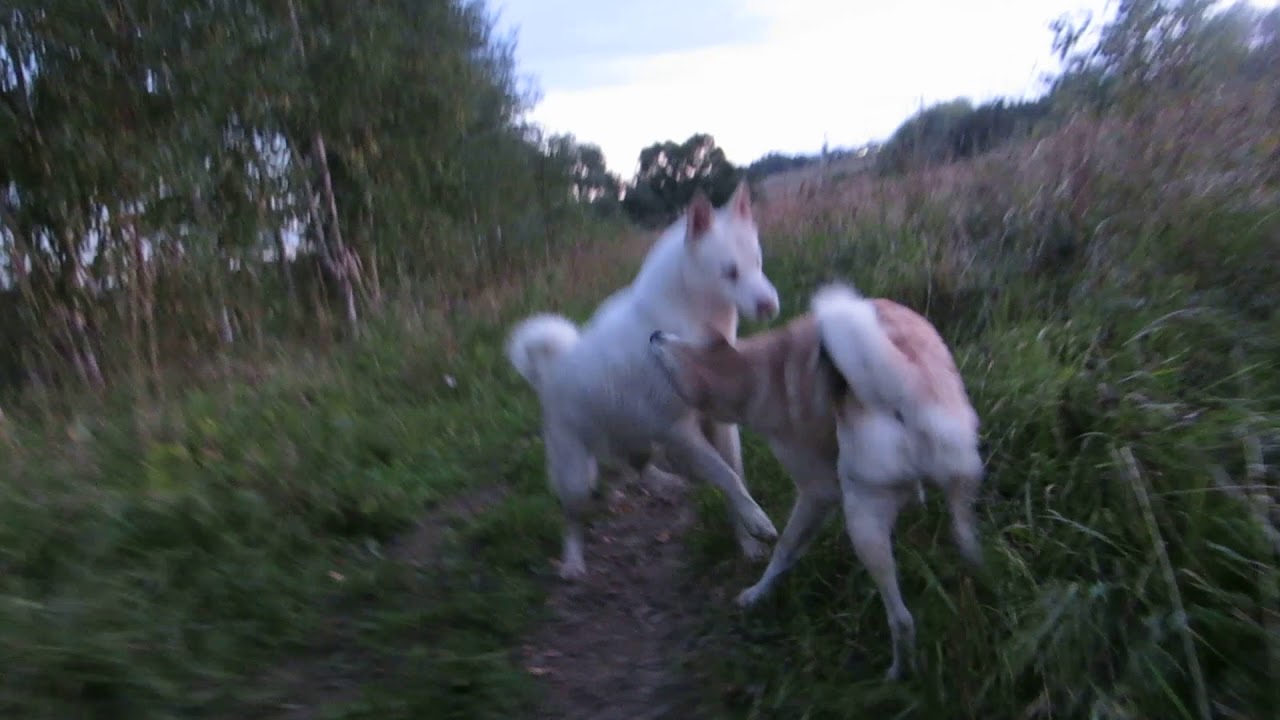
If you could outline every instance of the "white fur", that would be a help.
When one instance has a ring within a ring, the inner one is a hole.
[[[537,314],[522,321],[511,332],[505,349],[508,359],[522,377],[535,388],[539,387],[547,368],[578,341],[579,335],[577,327],[564,317],[551,314]]]
[[[515,328],[506,348],[515,368],[539,391],[549,476],[567,517],[560,574],[567,578],[584,575],[583,514],[599,463],[620,468],[660,447],[677,470],[713,484],[726,494],[744,553],[754,558],[766,552],[757,540],[777,537],[771,521],[746,490],[741,477],[740,443],[736,425],[716,425],[705,435],[698,416],[674,393],[649,353],[648,340],[653,331],[662,330],[694,338],[705,338],[710,328],[731,339],[736,338],[738,311],[749,317],[777,314],[777,292],[762,271],[758,236],[743,185],[727,206],[713,211],[707,231],[690,242],[685,236],[691,224],[686,216],[672,224],[655,243],[633,283],[609,297],[573,339],[572,326],[565,318],[543,314],[527,319]],[[731,283],[723,271],[731,264],[738,270],[737,280]]]

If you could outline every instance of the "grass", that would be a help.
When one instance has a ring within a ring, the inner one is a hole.
[[[1276,642],[1276,552],[1260,534],[1249,504],[1263,478],[1249,468],[1249,453],[1260,449],[1274,463],[1279,415],[1273,344],[1236,355],[1211,345],[1234,335],[1223,317],[1168,314],[1169,308],[1152,307],[1140,312],[1101,318],[997,324],[980,331],[943,326],[944,336],[969,336],[955,350],[984,423],[990,475],[981,503],[988,570],[981,578],[966,574],[949,542],[941,502],[906,512],[896,537],[901,582],[918,627],[923,674],[905,686],[884,686],[879,677],[888,664],[888,631],[880,600],[836,522],[761,609],[741,618],[716,615],[711,631],[723,639],[707,656],[723,686],[752,689],[724,708],[733,717],[1180,717],[1203,717],[1196,703],[1208,703],[1249,717],[1272,700]],[[774,517],[784,517],[792,495],[790,483],[766,452],[751,444],[747,474],[756,495]],[[731,533],[718,523],[701,538],[701,569],[738,588],[755,578],[732,564]],[[858,276],[858,269],[837,267],[834,273]],[[717,502],[704,493],[708,512]]]
[[[884,684],[889,635],[879,599],[835,522],[759,610],[743,615],[722,607],[707,608],[708,648],[695,664],[707,681],[706,717],[1253,718],[1280,704],[1280,577],[1275,536],[1276,464],[1280,457],[1280,330],[1275,312],[1277,215],[1273,197],[1226,183],[1159,183],[1152,178],[1208,175],[1220,168],[1170,163],[1142,148],[1162,142],[1141,127],[1071,127],[1049,144],[887,182],[852,180],[813,200],[773,199],[765,211],[766,263],[788,314],[802,312],[816,283],[838,276],[922,310],[951,343],[983,423],[990,475],[980,504],[987,572],[967,574],[950,546],[939,501],[906,511],[898,526],[897,549],[902,590],[917,622],[922,673],[907,683]],[[551,270],[490,290],[447,319],[402,312],[324,358],[285,353],[253,374],[149,404],[130,396],[73,402],[53,413],[10,411],[0,442],[0,622],[4,627],[0,714],[13,717],[270,717],[290,703],[325,705],[328,718],[498,718],[527,711],[537,691],[513,652],[538,612],[559,530],[554,502],[545,489],[534,399],[500,358],[501,336],[513,318],[552,306],[580,318],[633,270],[637,246],[601,245]],[[690,571],[736,591],[761,570],[739,563],[719,498],[705,489]],[[784,519],[792,487],[756,436],[745,433],[748,482],[772,517]],[[484,512],[448,514],[451,503],[478,493]],[[420,539],[414,523],[426,514],[448,530]],[[1228,153],[1201,153],[1186,163],[1227,162]]]
[[[1265,716],[1280,698],[1280,574],[1275,463],[1280,457],[1280,330],[1268,300],[1271,269],[1257,262],[1274,250],[1275,205],[1210,209],[1206,202],[1110,214],[1110,223],[1163,229],[1103,240],[1100,233],[1079,241],[1095,243],[1089,263],[1062,262],[1048,272],[1035,270],[1042,233],[1029,240],[966,236],[954,219],[979,214],[1004,218],[1005,230],[1038,199],[1015,194],[1020,180],[1044,168],[1005,164],[1006,207],[983,195],[983,165],[974,163],[951,188],[877,187],[877,206],[851,204],[808,214],[794,209],[775,226],[769,272],[779,282],[788,314],[803,312],[815,284],[832,277],[850,278],[865,292],[899,299],[925,312],[950,342],[984,426],[989,475],[980,503],[987,569],[968,574],[950,544],[941,500],[907,511],[898,523],[896,549],[904,596],[916,618],[922,673],[903,685],[880,682],[890,660],[888,629],[879,597],[835,521],[764,606],[743,616],[709,608],[706,631],[716,638],[699,663],[713,679],[707,714],[735,718],[953,717],[974,718],[1240,718]],[[719,500],[702,491],[704,531],[698,534],[695,572],[737,590],[753,582],[760,568],[747,569],[734,560],[731,531],[715,512]],[[771,516],[785,519],[793,493],[790,479],[748,433],[748,483]],[[1170,250],[1199,245],[1195,262]]]

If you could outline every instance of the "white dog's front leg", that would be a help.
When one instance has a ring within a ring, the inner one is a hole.
[[[751,536],[765,540],[774,540],[777,536],[777,531],[769,517],[759,506],[747,490],[740,477],[721,456],[695,425],[685,423],[677,427],[667,446],[670,458],[685,476],[711,484],[725,494],[735,517],[735,522],[740,523]]]
[[[737,425],[706,421],[704,425],[704,431],[712,445],[721,457],[739,477],[745,489],[745,474],[742,461],[740,431]],[[755,537],[751,531],[741,520],[737,513],[730,513],[736,538],[744,557],[751,561],[759,561],[769,554],[769,546]]]

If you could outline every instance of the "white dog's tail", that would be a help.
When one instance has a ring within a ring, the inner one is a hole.
[[[850,287],[833,283],[818,290],[812,298],[812,310],[817,321],[822,343],[836,368],[855,392],[860,402],[883,412],[913,416],[909,378],[903,375],[904,368],[894,358],[899,354],[879,323],[875,306]]]
[[[578,328],[565,317],[553,314],[538,314],[529,317],[517,324],[510,334],[506,346],[506,356],[518,373],[536,390],[540,391],[547,369],[566,351],[577,343],[579,336]]]

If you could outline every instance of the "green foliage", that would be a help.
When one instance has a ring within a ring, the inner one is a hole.
[[[987,571],[967,574],[948,539],[944,508],[936,499],[901,518],[896,541],[903,591],[916,619],[924,672],[906,685],[887,686],[880,681],[890,650],[879,597],[841,534],[832,526],[762,610],[741,617],[710,613],[712,678],[737,691],[708,703],[728,717],[1261,717],[1275,705],[1280,556],[1274,513],[1280,398],[1275,314],[1279,181],[1268,157],[1278,139],[1269,115],[1277,99],[1274,83],[1234,81],[1213,94],[1189,95],[1151,75],[1141,92],[1119,69],[1175,67],[1112,56],[1110,81],[1123,101],[1102,107],[1082,97],[1063,127],[1031,148],[976,159],[961,166],[878,181],[855,214],[839,208],[762,232],[786,257],[771,256],[770,270],[792,312],[799,312],[814,284],[833,275],[852,279],[864,292],[896,298],[924,312],[952,345],[984,427],[989,475],[982,501]],[[712,516],[711,529],[698,538],[703,561],[694,571],[742,587],[756,572],[730,570],[731,532]],[[784,514],[792,483],[759,446],[749,449],[751,486],[776,518]]]
[[[548,140],[548,158],[556,165],[559,172],[568,177],[571,187],[572,199],[584,203],[597,212],[607,215],[618,212],[621,192],[621,180],[606,168],[602,150],[595,144],[581,144],[571,135],[557,135]]]
[[[1243,83],[1273,84],[1280,67],[1280,10],[1263,11],[1243,2],[1217,10],[1209,0],[1125,0],[1119,3],[1114,16],[1100,28],[1098,42],[1082,50],[1077,47],[1089,23],[1075,24],[1064,17],[1054,22],[1055,50],[1066,63],[1066,71],[1054,81],[1051,95],[1060,106],[1097,111],[1111,109],[1134,111],[1170,102],[1171,98],[1192,95],[1228,85]]]
[[[306,335],[358,330],[363,315],[376,313],[387,294],[428,285],[441,294],[471,291],[515,262],[545,257],[550,248],[571,244],[587,220],[572,201],[579,185],[602,183],[595,166],[579,179],[518,119],[528,100],[514,73],[510,42],[496,36],[484,3],[450,0],[350,3],[297,1],[167,3],[142,0],[103,4],[19,0],[0,11],[0,254],[0,290],[17,292],[26,313],[2,317],[4,336],[24,339],[1,348],[2,362],[48,382],[61,370],[76,369],[82,381],[99,388],[142,366],[152,378],[160,373],[160,358],[198,357],[241,340],[286,330]],[[305,294],[290,263],[303,264],[324,292]],[[127,338],[127,343],[101,343],[102,337]]]
[[[782,153],[768,153],[750,164],[746,170],[747,177],[753,180],[761,179],[770,175],[806,167],[818,161],[819,157],[806,155],[789,155]]]
[[[741,616],[709,608],[707,628],[714,640],[702,656],[717,686],[738,690],[710,701],[716,716],[837,718],[866,714],[909,717],[1016,717],[1021,716],[1196,717],[1197,673],[1209,702],[1247,717],[1257,716],[1273,702],[1271,658],[1276,649],[1272,614],[1280,568],[1263,526],[1266,507],[1245,494],[1264,479],[1248,466],[1249,447],[1262,448],[1268,465],[1280,440],[1280,378],[1273,360],[1280,343],[1271,323],[1251,320],[1234,301],[1189,293],[1185,280],[1150,266],[1148,279],[1131,287],[1118,280],[1094,285],[1092,292],[1065,299],[1051,283],[1022,281],[984,259],[960,277],[931,277],[923,258],[940,251],[924,242],[896,246],[869,222],[851,224],[848,240],[774,233],[786,257],[771,259],[771,273],[793,313],[802,312],[814,284],[830,277],[849,278],[867,293],[899,299],[925,312],[951,343],[983,423],[989,474],[981,504],[988,568],[979,577],[968,574],[950,543],[944,506],[938,499],[903,515],[896,536],[900,578],[919,631],[923,674],[903,687],[882,684],[890,645],[880,601],[836,521],[760,610]],[[693,571],[736,590],[754,581],[760,567],[745,568],[735,559],[731,530],[718,518],[719,497],[705,491],[701,512],[710,528],[697,537],[701,560]],[[791,482],[756,438],[747,436],[748,477],[754,493],[774,518],[783,518],[793,494]],[[925,235],[940,236],[946,231],[925,218],[946,216],[919,209]],[[1254,271],[1233,264],[1231,275],[1252,284]],[[1167,553],[1173,581],[1160,570],[1160,553]],[[1162,241],[1136,238],[1136,254]]]
[[[362,346],[308,367],[288,368],[254,386],[237,384],[188,396],[179,403],[149,411],[124,404],[80,414],[65,434],[24,422],[0,453],[6,471],[0,492],[0,563],[5,569],[0,601],[6,671],[0,685],[2,715],[15,717],[210,715],[251,700],[235,688],[251,688],[256,704],[298,700],[275,693],[313,691],[261,682],[272,665],[300,652],[323,652],[324,641],[385,649],[402,632],[394,652],[411,654],[416,669],[462,673],[467,687],[439,685],[396,717],[464,716],[442,708],[460,705],[480,713],[510,705],[509,685],[521,677],[504,658],[469,665],[466,657],[504,648],[527,617],[531,578],[500,569],[490,585],[472,589],[470,575],[505,552],[503,568],[524,567],[555,537],[545,505],[497,505],[496,514],[525,519],[527,536],[509,536],[479,552],[454,544],[445,531],[416,574],[390,559],[393,537],[409,529],[425,510],[482,480],[497,487],[541,484],[510,472],[538,464],[533,445],[506,442],[525,431],[533,414],[528,402],[510,403],[518,379],[504,372],[487,328],[464,356],[444,361],[437,341],[376,329]],[[358,626],[335,638],[326,636],[330,612],[352,615]]]

